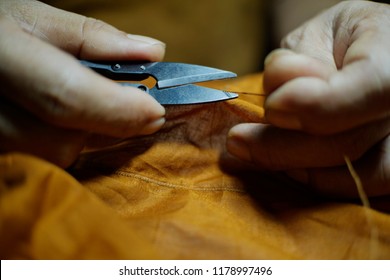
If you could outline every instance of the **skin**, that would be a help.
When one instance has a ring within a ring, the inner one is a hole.
[[[57,9],[37,1],[21,0],[0,0],[0,144],[0,152],[18,151],[33,154],[48,160],[62,167],[67,167],[74,162],[82,149],[88,135],[94,133],[117,137],[128,137],[153,133],[164,124],[164,108],[146,93],[134,88],[123,87],[109,80],[80,65],[77,59],[101,60],[137,60],[158,61],[162,60],[165,52],[165,45],[161,42],[148,37],[127,34],[103,22]]]
[[[265,61],[264,88],[267,95],[265,106],[266,119],[270,124],[241,124],[232,128],[229,134],[227,146],[229,151],[238,158],[252,163],[257,168],[283,171],[293,179],[308,185],[322,193],[335,196],[352,197],[357,195],[356,186],[345,164],[345,155],[351,159],[368,195],[375,196],[390,194],[390,62],[390,5],[363,1],[345,1],[320,14],[291,33],[282,41],[282,48],[271,53]]]

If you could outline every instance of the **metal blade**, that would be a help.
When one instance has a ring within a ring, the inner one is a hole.
[[[208,103],[213,102],[224,101],[238,97],[237,94],[214,89],[193,85],[185,85],[176,87],[163,89],[152,88],[148,93],[155,98],[160,104],[165,105],[182,105],[197,104]]]
[[[140,63],[118,62],[93,62],[82,60],[81,63],[107,77],[116,80],[132,80],[139,81],[149,76],[153,76],[157,82],[157,87],[161,89],[169,87],[207,81],[238,77],[235,73],[214,68],[197,65],[181,63],[165,62]]]
[[[180,85],[185,85],[199,82],[215,80],[231,78],[238,77],[235,73],[228,71],[218,69],[214,68],[190,64],[178,63],[160,62],[162,63],[155,63],[147,67],[147,71],[157,80],[157,88],[165,88]]]
[[[182,86],[174,87],[170,88],[162,89],[153,88],[148,91],[150,95],[156,99],[160,104],[165,105],[182,105],[197,104],[208,103],[213,102],[224,101],[238,97],[238,94],[228,92],[215,89],[208,88],[194,85],[184,85]]]

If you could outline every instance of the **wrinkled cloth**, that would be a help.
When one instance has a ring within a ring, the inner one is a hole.
[[[390,217],[388,213],[389,198],[384,197],[376,203],[377,209],[369,209],[362,206],[359,200],[339,201],[323,197],[296,183],[279,173],[256,170],[228,155],[225,147],[228,130],[237,123],[250,122],[263,122],[262,76],[255,74],[236,80],[212,82],[206,86],[241,92],[239,98],[231,101],[199,105],[167,107],[167,122],[163,129],[154,135],[129,139],[112,139],[99,136],[92,137],[76,164],[66,171],[30,155],[13,153],[0,156],[0,259],[390,259]]]

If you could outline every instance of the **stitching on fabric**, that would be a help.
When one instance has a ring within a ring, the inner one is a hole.
[[[230,187],[215,187],[207,186],[203,187],[189,186],[182,185],[165,182],[161,181],[141,175],[139,174],[126,171],[116,171],[115,174],[120,176],[129,177],[141,180],[150,183],[160,186],[172,188],[177,189],[193,190],[198,191],[228,191],[233,192],[246,193],[246,191]]]

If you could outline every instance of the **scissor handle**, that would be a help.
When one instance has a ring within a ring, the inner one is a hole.
[[[146,85],[142,84],[131,83],[123,82],[118,83],[123,86],[128,86],[137,88],[148,93],[150,93],[150,90]]]
[[[85,66],[90,68],[100,74],[108,78],[115,80],[131,80],[140,81],[146,79],[151,75],[147,71],[148,68],[152,66],[153,63],[148,62],[144,63],[140,62],[133,63],[125,62],[127,63],[116,62],[112,63],[108,62],[98,62],[94,61],[80,60],[80,63]]]

